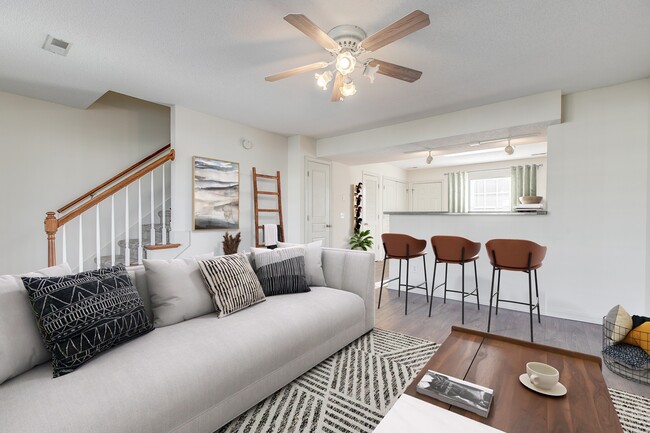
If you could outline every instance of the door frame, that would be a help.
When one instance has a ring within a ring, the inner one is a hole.
[[[367,184],[364,181],[364,177],[368,175],[376,177],[378,180],[377,208],[379,213],[377,220],[377,231],[380,239],[373,239],[373,246],[375,254],[375,260],[378,261],[382,250],[379,246],[380,246],[381,234],[383,234],[383,175],[372,171],[362,170],[362,174],[361,179],[364,184],[364,190]],[[364,209],[368,207],[365,204],[366,197],[364,197]],[[364,214],[364,220],[366,219]]]
[[[303,231],[302,236],[304,244],[311,241],[311,235],[308,241],[307,234],[312,232],[309,230],[308,211],[308,207],[310,195],[311,192],[308,187],[309,183],[308,174],[308,168],[309,162],[317,163],[329,166],[330,174],[328,187],[329,215],[328,246],[332,245],[332,205],[331,201],[332,193],[332,165],[331,161],[323,160],[309,156],[305,156],[304,159],[303,186],[304,184],[304,203],[302,207],[303,220]]]

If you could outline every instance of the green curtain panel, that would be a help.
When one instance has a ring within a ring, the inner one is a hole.
[[[511,192],[512,208],[514,209],[519,203],[519,197],[524,196],[533,196],[537,195],[537,165],[533,164],[534,165],[516,166],[511,166]]]
[[[465,213],[469,211],[469,187],[468,172],[456,172],[454,173],[448,173],[448,204],[449,212],[460,213]]]

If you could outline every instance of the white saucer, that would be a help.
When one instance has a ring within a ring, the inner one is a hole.
[[[531,383],[528,375],[525,373],[519,376],[520,381],[523,385],[532,390],[541,394],[558,397],[567,394],[567,390],[565,386],[558,382],[555,386],[550,389],[542,389],[538,387]]]

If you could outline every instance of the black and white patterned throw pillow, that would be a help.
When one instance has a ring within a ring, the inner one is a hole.
[[[53,377],[68,374],[100,353],[133,338],[148,332],[153,329],[145,311],[141,297],[131,281],[123,265],[58,277],[23,277],[22,279],[38,322],[38,326],[47,348],[52,353]]]
[[[310,291],[305,272],[305,249],[301,246],[291,247],[271,250],[258,248],[253,248],[252,252],[255,271],[266,296],[300,293]]]
[[[264,292],[246,256],[239,254],[220,256],[207,260],[197,261],[206,286],[212,297],[218,318],[221,318],[265,300]]]

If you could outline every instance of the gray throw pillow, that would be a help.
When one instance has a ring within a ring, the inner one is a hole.
[[[198,262],[200,270],[206,286],[212,296],[213,302],[219,318],[224,317],[238,311],[265,300],[264,293],[247,257],[241,253],[216,257]]]
[[[632,328],[633,323],[632,318],[626,310],[620,305],[615,305],[607,314],[605,318],[604,331],[607,338],[614,342],[621,342]]]
[[[143,260],[154,319],[154,327],[163,327],[215,312],[210,294],[204,284],[197,261],[213,257],[212,253],[183,259],[159,260]]]
[[[252,254],[255,271],[266,296],[270,296],[296,293],[309,292],[310,290],[305,273],[305,250],[301,245],[296,247],[280,248],[272,250],[259,248],[252,248],[251,252]]]
[[[307,284],[310,286],[327,286],[322,267],[322,240],[317,241],[302,245],[300,244],[278,242],[278,248],[284,248],[296,246],[303,246],[305,249],[305,272],[307,280]]]
[[[46,348],[38,329],[37,323],[26,291],[22,281],[19,276],[11,275],[1,275],[0,280],[0,384],[10,378],[17,376],[26,371],[51,359],[50,353]],[[26,274],[24,275],[31,277],[60,276],[71,274],[71,270],[67,263],[59,265]]]

